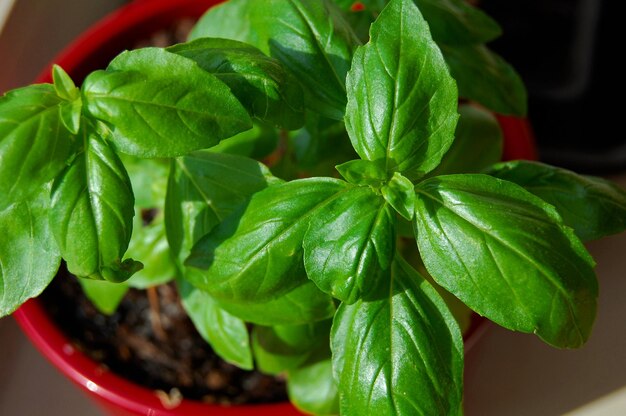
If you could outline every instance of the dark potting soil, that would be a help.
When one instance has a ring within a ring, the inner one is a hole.
[[[79,350],[105,366],[108,370],[156,391],[166,405],[175,406],[181,397],[210,403],[229,404],[274,402],[287,400],[285,381],[253,371],[244,371],[221,360],[201,337],[183,310],[175,286],[171,284],[156,287],[160,325],[155,326],[154,315],[155,307],[151,308],[147,291],[130,289],[116,312],[110,316],[100,313],[84,295],[75,277],[61,272],[40,298],[51,317],[65,332]]]

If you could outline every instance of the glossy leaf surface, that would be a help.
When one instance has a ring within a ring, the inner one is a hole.
[[[560,347],[576,347],[582,345],[588,337],[595,317],[597,297],[597,283],[593,269],[593,261],[571,229],[563,225],[560,217],[554,208],[515,184],[485,175],[449,175],[430,179],[418,185],[415,222],[418,245],[426,267],[436,282],[458,297],[472,309],[507,328],[524,332],[534,332],[547,343]]]

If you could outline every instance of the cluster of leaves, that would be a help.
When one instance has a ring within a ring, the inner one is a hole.
[[[79,89],[59,66],[54,68],[54,84],[30,86],[7,93],[0,101],[0,284],[0,315],[9,314],[28,298],[38,295],[56,274],[62,257],[100,309],[112,311],[129,286],[146,287],[176,278],[184,306],[200,332],[223,358],[242,367],[287,374],[290,398],[302,409],[318,414],[458,414],[462,412],[463,341],[461,328],[443,297],[453,295],[471,309],[512,330],[532,332],[556,347],[577,347],[587,339],[595,316],[597,287],[592,261],[580,241],[622,231],[626,226],[626,193],[607,182],[538,163],[519,161],[494,164],[500,157],[500,133],[493,115],[477,107],[458,104],[459,94],[501,113],[522,115],[525,111],[525,91],[515,71],[483,45],[501,33],[497,23],[460,0],[382,0],[361,2],[365,10],[349,13],[352,2],[324,0],[232,0],[209,11],[196,26],[189,42],[165,49],[149,48],[119,54],[106,69],[90,74]],[[412,239],[413,255],[403,256]]]

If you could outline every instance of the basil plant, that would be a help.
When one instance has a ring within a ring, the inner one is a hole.
[[[524,116],[527,93],[516,71],[484,45],[501,34],[497,23],[462,0],[369,0],[354,6],[352,0],[233,0],[210,9],[195,26],[188,42],[165,48],[148,48],[120,53],[106,69],[92,72],[78,88],[60,66],[53,69],[53,84],[33,85],[7,92],[0,102],[0,315],[7,315],[49,285],[63,260],[97,306],[111,313],[128,287],[148,287],[175,279],[185,308],[200,332],[222,358],[241,367],[287,376],[289,397],[301,410],[320,415],[455,415],[463,413],[463,333],[471,310],[510,330],[532,333],[559,349],[580,347],[588,338],[596,315],[598,290],[593,261],[582,242],[622,231],[626,225],[626,192],[608,182],[536,162],[501,162],[501,133],[493,113]]]

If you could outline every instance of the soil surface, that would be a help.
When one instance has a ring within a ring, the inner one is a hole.
[[[253,371],[244,371],[221,360],[198,333],[181,306],[178,294],[173,284],[162,285],[155,288],[158,297],[160,326],[155,327],[147,291],[130,289],[116,312],[110,316],[99,313],[84,295],[76,279],[69,274],[61,272],[40,298],[51,317],[65,332],[77,348],[115,373],[156,391],[166,404],[175,405],[182,397],[211,403],[230,404],[287,401],[285,381]]]

